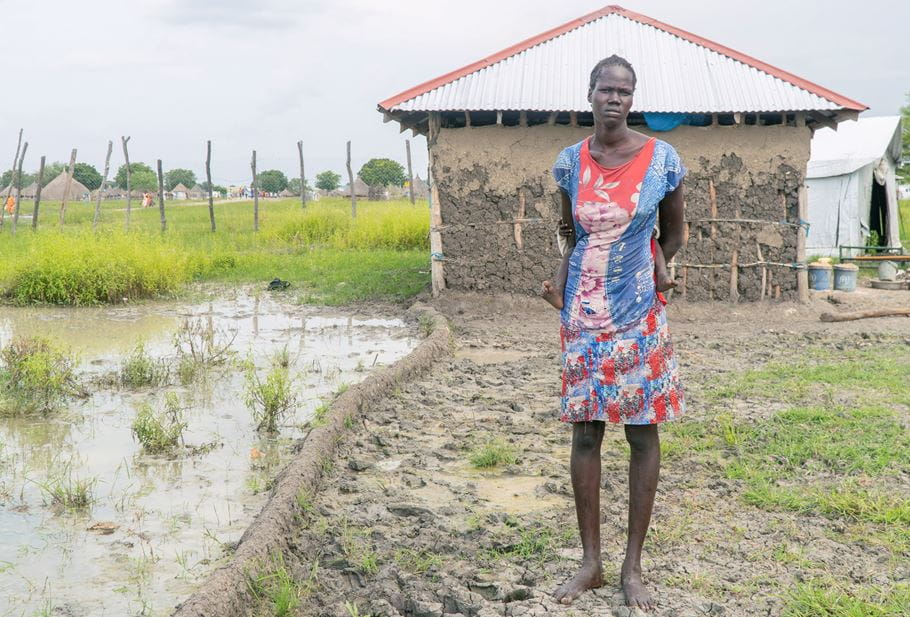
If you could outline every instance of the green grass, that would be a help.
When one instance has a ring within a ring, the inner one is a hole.
[[[904,617],[910,614],[910,585],[897,585],[891,589],[862,588],[853,590],[844,589],[841,584],[830,581],[812,581],[798,585],[786,595],[786,604],[781,617]]]
[[[120,374],[121,383],[130,387],[139,387],[165,384],[169,376],[166,361],[153,359],[145,348],[145,343],[141,340],[122,362]]]
[[[139,442],[146,453],[155,454],[172,452],[181,442],[187,424],[183,422],[179,399],[175,393],[167,392],[165,399],[165,407],[163,412],[156,413],[148,403],[143,403],[132,424],[132,432]]]
[[[273,358],[270,369],[264,379],[260,378],[252,361],[248,362],[245,372],[246,385],[245,400],[253,415],[254,419],[257,423],[257,431],[264,431],[268,433],[277,433],[280,420],[284,418],[296,404],[297,398],[293,379],[287,366],[282,364],[279,352],[278,357]]]
[[[8,235],[0,244],[0,293],[10,301],[21,304],[40,303],[86,305],[174,295],[189,282],[265,283],[275,277],[289,281],[301,302],[336,304],[374,300],[397,301],[417,294],[429,281],[428,231],[429,215],[426,203],[413,205],[405,201],[360,203],[356,220],[350,217],[350,205],[345,199],[326,199],[302,209],[296,200],[265,200],[260,203],[260,232],[252,231],[252,202],[221,203],[216,205],[218,232],[210,233],[207,205],[169,205],[167,232],[160,233],[157,209],[134,209],[130,233],[123,231],[123,202],[105,202],[102,223],[97,232],[91,231],[92,204],[70,204],[65,227],[58,227],[55,204],[48,204],[37,233],[23,225],[13,237],[7,224],[0,231]]]
[[[905,253],[910,247],[910,199],[899,201],[900,234],[902,244],[905,248]]]
[[[517,454],[513,446],[500,439],[495,439],[479,446],[472,451],[469,458],[471,465],[478,468],[487,469],[516,463],[518,459]]]
[[[76,358],[69,350],[62,348],[42,337],[17,337],[0,351],[0,415],[25,415],[36,412],[46,414],[56,409],[69,397],[80,393],[75,372]]]

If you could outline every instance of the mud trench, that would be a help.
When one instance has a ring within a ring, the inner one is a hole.
[[[552,591],[576,571],[581,558],[568,467],[570,429],[555,420],[559,390],[558,315],[550,308],[524,298],[450,294],[434,304],[452,320],[457,350],[421,379],[402,387],[345,435],[319,494],[312,497],[284,565],[296,581],[300,600],[294,614],[306,616],[404,616],[640,615],[624,606],[617,580],[625,543],[627,448],[620,429],[608,426],[602,453],[602,545],[606,584],[565,607],[553,602]],[[781,614],[788,589],[821,572],[858,586],[885,585],[908,580],[907,560],[883,546],[844,535],[844,521],[812,514],[762,510],[744,502],[742,484],[696,453],[677,448],[665,451],[652,526],[644,551],[645,581],[660,605],[651,615],[682,617],[705,615],[749,616]],[[793,358],[803,352],[827,355],[879,346],[910,346],[905,319],[882,319],[833,325],[818,323],[818,314],[832,306],[820,296],[807,305],[731,305],[678,303],[669,307],[669,318],[687,392],[687,422],[690,428],[716,424],[720,413],[709,394],[741,371]],[[468,462],[476,447],[498,438],[519,453],[516,462],[480,472]],[[775,411],[765,403],[744,397],[723,408],[737,422],[759,421]],[[840,310],[902,300],[895,296],[843,297]],[[781,545],[805,557],[804,563],[779,559]],[[275,615],[275,607],[264,593],[258,614]],[[674,444],[668,427],[664,447]]]

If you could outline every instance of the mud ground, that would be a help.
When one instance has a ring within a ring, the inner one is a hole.
[[[623,606],[617,575],[624,550],[627,452],[621,429],[608,427],[603,447],[602,542],[607,584],[564,608],[552,600],[553,589],[575,572],[581,558],[568,471],[570,429],[555,420],[559,387],[558,314],[542,302],[530,298],[450,294],[433,303],[452,320],[456,351],[422,379],[402,388],[345,434],[335,463],[310,505],[286,565],[300,586],[301,600],[294,613],[304,616],[407,616],[642,615]],[[806,568],[821,568],[837,579],[868,586],[909,579],[907,564],[896,565],[886,549],[848,541],[835,533],[843,523],[819,516],[760,510],[743,502],[740,487],[716,467],[684,454],[665,458],[652,526],[644,552],[645,581],[660,603],[652,615],[671,617],[779,615],[785,591],[811,575]],[[687,391],[687,423],[711,423],[717,409],[706,403],[708,391],[748,368],[798,357],[802,350],[859,347],[883,343],[910,344],[910,318],[891,318],[824,324],[817,319],[821,312],[910,305],[910,293],[859,290],[854,294],[838,294],[835,305],[822,293],[809,304],[670,304],[669,319]],[[496,437],[507,441],[520,453],[516,463],[488,472],[478,472],[468,462],[472,449]],[[766,405],[737,399],[727,411],[746,422],[769,414]],[[773,557],[781,545],[793,547],[813,567]],[[261,614],[275,614],[266,600]]]

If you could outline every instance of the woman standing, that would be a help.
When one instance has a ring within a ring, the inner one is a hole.
[[[626,124],[636,84],[636,74],[627,60],[614,55],[599,62],[591,72],[588,95],[595,123],[595,134],[559,153],[553,172],[562,194],[563,221],[573,221],[567,252],[554,285],[544,284],[545,295],[555,292],[561,307],[563,364],[560,420],[573,424],[571,475],[583,552],[581,570],[555,592],[556,598],[567,605],[585,591],[603,585],[600,546],[600,451],[605,423],[623,424],[630,447],[628,537],[620,578],[627,605],[648,610],[655,606],[641,579],[641,551],[651,518],[660,465],[659,423],[677,418],[684,412],[683,395],[661,295],[655,290],[655,265],[652,235],[659,211],[659,247],[668,262],[682,245],[684,220],[682,179],[686,172],[673,146],[630,130]]]

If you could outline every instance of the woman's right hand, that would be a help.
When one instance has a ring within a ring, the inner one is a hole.
[[[558,235],[564,238],[569,238],[573,236],[575,232],[573,226],[567,223],[560,219],[558,225]]]

